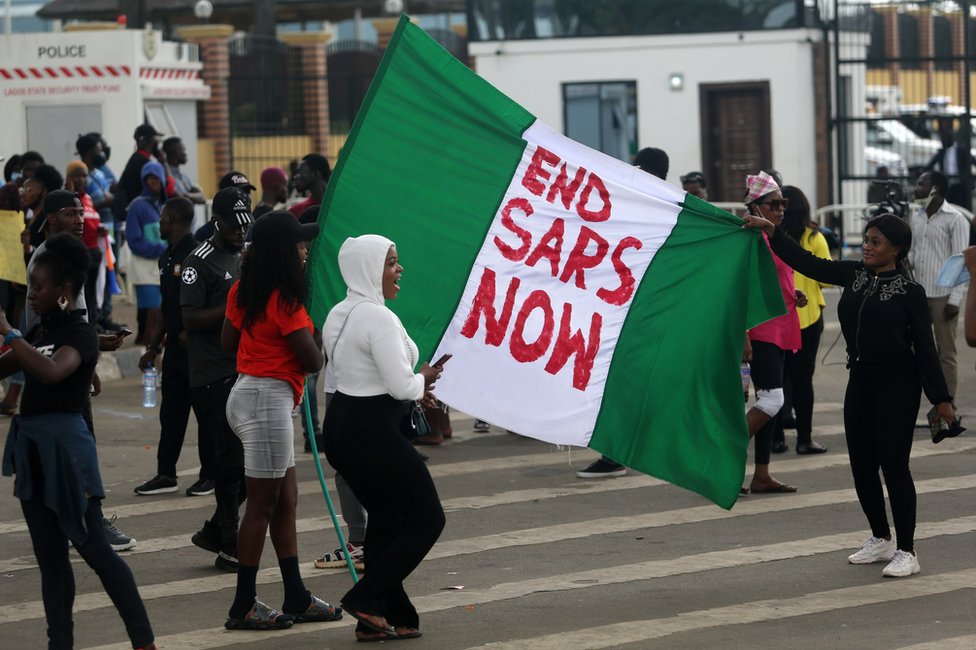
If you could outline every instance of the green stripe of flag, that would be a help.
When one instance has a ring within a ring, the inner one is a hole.
[[[778,285],[760,282],[759,278],[775,276],[775,267],[764,245],[755,246],[756,231],[742,231],[741,220],[691,195],[686,195],[685,205],[668,240],[653,259],[635,295],[615,349],[601,408],[590,446],[616,460],[705,495],[727,509],[735,502],[744,473],[748,436],[744,420],[741,381],[736,370],[740,364],[745,329],[768,319],[770,314],[783,313],[782,297]],[[749,295],[749,302],[722,300],[728,295]],[[714,326],[721,324],[742,323],[742,328]],[[751,284],[755,290],[743,293],[742,285]],[[729,269],[748,269],[748,274],[734,273]]]
[[[525,146],[520,134],[535,120],[532,115],[472,72],[419,29],[408,29],[409,20],[403,18],[398,26],[331,178],[319,219],[324,231],[310,250],[311,293],[309,307],[313,322],[321,326],[330,307],[345,297],[345,286],[338,271],[336,256],[344,238],[369,233],[381,234],[395,241],[404,271],[401,293],[391,307],[409,327],[424,359],[429,358],[457,306],[471,267]],[[436,232],[417,226],[437,221]],[[355,163],[349,165],[349,152],[355,149]]]

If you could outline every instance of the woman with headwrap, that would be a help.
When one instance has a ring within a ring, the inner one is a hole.
[[[930,314],[924,288],[904,276],[900,267],[911,247],[912,233],[905,221],[891,214],[881,214],[867,223],[864,233],[863,262],[823,260],[808,253],[764,216],[747,215],[745,227],[762,228],[774,252],[793,268],[814,280],[844,287],[838,306],[838,316],[846,343],[850,373],[844,404],[844,425],[855,488],[872,533],[859,550],[847,558],[853,564],[888,562],[881,575],[888,577],[905,577],[921,571],[913,545],[916,515],[916,494],[909,463],[922,388],[941,420],[952,427],[955,417],[933,338]],[[888,521],[879,468],[887,487],[897,539],[893,539]]]
[[[359,621],[355,634],[360,642],[420,637],[418,614],[402,585],[432,547],[446,523],[436,489],[424,462],[399,429],[405,400],[434,399],[430,391],[443,369],[423,364],[418,372],[413,372],[419,360],[418,349],[395,314],[384,303],[397,297],[401,270],[394,242],[375,234],[346,239],[338,254],[339,269],[347,286],[347,297],[330,311],[324,326],[324,346],[336,375],[337,390],[326,414],[323,429],[326,456],[330,464],[343,476],[369,514],[364,549],[367,572],[342,599],[343,608]]]
[[[772,478],[769,472],[770,453],[775,425],[774,420],[784,404],[783,380],[784,358],[785,351],[798,350],[801,344],[799,323],[796,308],[806,304],[805,296],[795,291],[792,269],[774,255],[773,257],[787,313],[752,328],[747,335],[746,356],[751,358],[751,377],[756,390],[757,402],[746,414],[750,434],[755,436],[755,470],[750,486],[744,493],[794,493],[798,488]],[[747,190],[745,204],[750,214],[765,218],[777,224],[782,222],[787,203],[774,179],[761,170],[758,175],[747,177]]]

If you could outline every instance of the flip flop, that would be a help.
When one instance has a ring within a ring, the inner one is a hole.
[[[740,496],[745,496],[750,494],[750,488],[746,487],[742,486],[744,487],[740,487],[740,493],[739,491]]]
[[[365,627],[372,632],[394,636],[396,635],[396,630],[391,625],[385,628],[369,621],[367,617],[377,615],[371,615],[348,608],[344,606],[345,607],[344,611],[354,618]],[[383,639],[375,639],[379,641]]]
[[[356,641],[365,643],[397,640],[399,637],[395,634],[383,632],[364,632],[359,630],[355,630]]]
[[[397,632],[397,640],[408,639],[412,639],[421,637],[423,635],[419,629],[407,627],[400,627],[396,628]]]
[[[793,493],[797,492],[797,487],[792,485],[784,484],[781,483],[777,485],[766,487],[750,487],[751,492],[755,494],[774,493]]]

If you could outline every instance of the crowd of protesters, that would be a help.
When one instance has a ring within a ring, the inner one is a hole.
[[[331,175],[327,157],[310,152],[290,175],[277,166],[262,170],[260,200],[252,207],[253,183],[240,171],[225,172],[211,198],[181,168],[189,161],[185,143],[142,123],[133,133],[134,149],[118,177],[108,165],[111,149],[98,132],[80,135],[63,175],[34,150],[8,158],[0,191],[0,209],[22,213],[26,277],[0,285],[0,330],[5,350],[0,369],[8,381],[0,413],[15,417],[4,456],[4,471],[18,473],[17,489],[41,568],[50,647],[70,647],[73,582],[66,552],[70,541],[97,573],[119,608],[134,648],[155,648],[152,631],[131,572],[115,553],[137,544],[104,516],[90,400],[102,391],[95,368],[98,352],[117,350],[132,331],[112,318],[121,265],[137,304],[136,344],[145,346],[139,369],[162,365],[160,435],[154,476],[134,489],[142,497],[178,492],[177,466],[192,411],[197,421],[199,471],[186,496],[214,496],[214,514],[192,536],[192,543],[213,555],[216,568],[237,574],[237,589],[225,623],[227,629],[282,629],[301,622],[339,620],[343,612],[305,589],[298,562],[293,415],[308,386],[312,418],[302,420],[306,451],[323,450],[334,467],[350,539],[314,562],[317,568],[339,567],[349,559],[371,570],[343,599],[361,642],[420,637],[418,616],[401,584],[430,549],[444,525],[443,512],[422,455],[397,432],[400,399],[422,399],[433,431],[413,444],[441,444],[453,434],[448,409],[428,390],[444,367],[417,366],[416,347],[383,303],[396,297],[400,268],[394,242],[373,234],[347,241],[338,259],[350,296],[326,322],[326,346],[338,359],[324,371],[328,417],[323,430],[314,396],[324,358],[322,337],[306,313],[305,259]],[[745,178],[746,227],[760,229],[773,257],[787,313],[745,333],[743,360],[751,363],[756,400],[744,417],[756,443],[755,474],[741,493],[791,494],[799,489],[770,476],[770,454],[788,450],[783,429],[796,428],[798,454],[824,454],[828,449],[813,439],[813,377],[826,304],[821,289],[832,284],[843,289],[838,309],[852,373],[845,403],[845,428],[855,486],[872,534],[850,563],[887,562],[883,575],[903,578],[921,570],[914,547],[915,495],[908,460],[922,388],[933,405],[933,418],[957,426],[952,402],[956,387],[955,337],[963,290],[935,283],[942,264],[965,248],[970,224],[948,201],[947,177],[934,170],[923,173],[915,187],[916,209],[908,219],[882,214],[865,227],[864,262],[833,262],[804,193],[768,169]],[[258,563],[269,529],[286,589],[280,611],[256,599]],[[41,432],[56,424],[64,444],[84,460],[71,473],[50,473],[57,451]],[[633,165],[666,182],[670,160],[663,150],[650,148],[639,151]],[[625,476],[627,468],[605,456],[576,474],[582,479]],[[679,178],[687,194],[708,200],[707,178],[695,170]],[[388,469],[359,463],[365,445],[384,445]],[[966,340],[976,344],[976,301],[969,291]],[[879,469],[888,488],[895,530],[888,525]],[[211,218],[194,230],[196,207],[209,204]],[[367,305],[356,318],[372,317],[345,331],[355,306]],[[976,253],[968,249],[965,263],[976,271]],[[475,432],[489,431],[489,423],[477,419]]]

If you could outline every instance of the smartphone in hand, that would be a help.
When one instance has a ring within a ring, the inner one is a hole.
[[[431,364],[430,363],[431,367],[439,367],[443,366],[446,362],[452,358],[453,354],[444,354],[436,361]]]

